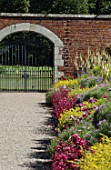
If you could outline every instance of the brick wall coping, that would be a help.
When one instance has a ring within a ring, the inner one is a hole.
[[[40,18],[44,18],[42,19],[48,18],[52,18],[52,19],[56,18],[60,18],[67,19],[67,18],[75,20],[73,19],[111,19],[111,15],[85,15],[71,14],[36,14],[22,13],[0,13],[0,17],[15,17],[19,18],[20,17],[25,17]]]

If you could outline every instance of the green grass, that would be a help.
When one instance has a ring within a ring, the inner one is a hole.
[[[15,65],[13,66],[3,65],[1,66],[0,67],[0,71],[8,71],[13,70],[18,72],[18,70],[28,70],[33,71],[31,70],[39,71],[37,70],[48,71],[52,71],[52,67],[48,66],[25,66]]]

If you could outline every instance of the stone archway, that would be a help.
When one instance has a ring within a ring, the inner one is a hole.
[[[63,48],[63,43],[58,36],[53,33],[53,32],[46,28],[42,26],[34,24],[26,23],[21,23],[17,24],[11,25],[1,30],[0,31],[0,41],[2,41],[5,37],[14,33],[20,32],[23,31],[29,31],[37,33],[42,35],[48,38],[54,45],[54,76],[53,74],[54,78],[54,83],[58,81],[58,79],[62,73],[61,74],[58,70],[58,66],[63,66],[64,63],[62,59],[62,55],[61,52]]]

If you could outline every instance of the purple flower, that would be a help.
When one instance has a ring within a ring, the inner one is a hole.
[[[83,115],[84,120],[85,119],[86,119],[88,115],[85,113]]]
[[[104,120],[100,120],[98,124],[96,125],[98,126],[102,125],[102,123],[106,121],[105,118]]]
[[[88,101],[89,103],[93,103],[97,101],[95,98],[90,98]]]
[[[83,103],[79,103],[78,106],[81,107],[86,105]]]
[[[78,120],[81,121],[82,119],[82,117],[78,116]]]
[[[70,120],[74,120],[74,116],[72,114],[70,117]]]

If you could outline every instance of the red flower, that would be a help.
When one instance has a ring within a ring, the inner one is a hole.
[[[61,78],[61,80],[66,80],[66,79],[65,75],[62,75]]]
[[[74,76],[71,72],[70,74],[70,78],[74,79]]]

